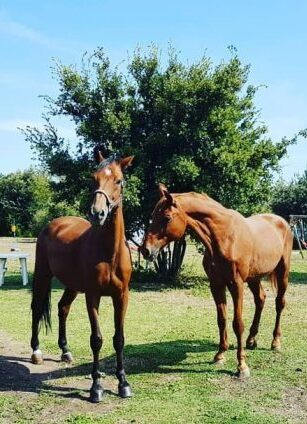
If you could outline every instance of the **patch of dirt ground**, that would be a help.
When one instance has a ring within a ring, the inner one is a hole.
[[[126,400],[120,399],[117,394],[117,378],[107,374],[102,380],[105,391],[105,396],[102,402],[98,404],[89,403],[89,390],[92,382],[90,375],[90,364],[81,366],[68,365],[60,361],[58,357],[47,354],[42,365],[33,365],[30,360],[30,348],[12,339],[0,329],[0,394],[15,396],[20,406],[28,406],[40,400],[42,404],[39,410],[39,423],[60,423],[71,415],[85,414],[94,416],[103,415],[117,408]],[[30,421],[38,422],[36,417],[31,416]]]
[[[296,424],[300,423],[302,424],[307,422],[307,391],[306,387],[296,387],[298,388],[293,388],[285,390],[283,397],[283,403],[284,407],[281,412],[284,417],[288,419],[290,423]]]

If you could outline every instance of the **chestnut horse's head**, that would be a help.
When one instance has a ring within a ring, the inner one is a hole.
[[[160,199],[156,205],[152,215],[152,220],[144,237],[143,243],[140,249],[145,259],[153,261],[155,260],[160,250],[172,241],[178,240],[184,235],[187,224],[187,218],[180,205],[173,195],[169,193],[167,189],[163,184],[159,184]]]
[[[105,159],[102,155],[100,151],[95,151],[95,158],[98,165],[97,170],[92,174],[93,182],[93,201],[90,210],[90,219],[93,224],[102,226],[114,208],[115,208],[121,203],[124,179],[123,172],[126,167],[130,165],[133,159],[133,156],[126,157],[121,159],[115,156]]]

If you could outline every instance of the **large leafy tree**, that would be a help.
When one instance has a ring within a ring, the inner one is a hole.
[[[70,206],[65,201],[59,202],[55,199],[50,178],[45,174],[32,169],[22,172],[20,171],[6,175],[0,175],[0,235],[4,236],[12,235],[11,228],[14,223],[16,225],[17,235],[26,236],[37,236],[42,227],[52,218],[66,214],[76,214],[77,210]]]
[[[0,176],[0,235],[11,235],[11,227],[14,223],[17,227],[17,234],[27,235],[31,235],[31,231],[36,214],[40,211],[44,211],[50,202],[51,194],[48,178],[44,175],[31,170],[23,172],[18,172]]]
[[[307,169],[302,175],[296,177],[289,182],[281,181],[277,182],[274,191],[272,202],[272,207],[273,211],[288,220],[290,215],[307,215]]]
[[[92,55],[84,57],[80,69],[57,63],[54,70],[59,84],[59,95],[55,98],[45,97],[47,107],[45,130],[27,127],[24,131],[26,138],[31,144],[45,170],[54,176],[58,199],[73,202],[78,201],[81,213],[86,211],[88,187],[88,175],[94,166],[92,156],[93,148],[99,145],[104,155],[114,152],[136,155],[125,189],[125,212],[128,234],[133,234],[146,226],[153,206],[157,199],[156,186],[159,181],[166,183],[171,191],[204,191],[225,205],[237,209],[247,215],[267,208],[271,190],[273,173],[278,169],[279,160],[286,154],[287,146],[296,140],[282,140],[275,143],[267,136],[267,128],[261,123],[259,112],[253,103],[257,88],[248,84],[249,67],[242,64],[235,50],[231,49],[231,58],[215,67],[207,56],[192,64],[183,63],[172,48],[163,61],[159,50],[152,46],[145,53],[138,49],[129,60],[126,73],[112,66],[101,48]],[[72,120],[76,127],[77,143],[72,145],[58,135],[53,119],[63,115]]]

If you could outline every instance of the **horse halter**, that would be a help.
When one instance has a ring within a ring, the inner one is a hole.
[[[122,200],[122,190],[117,200],[115,201],[113,201],[110,197],[105,191],[101,189],[98,189],[94,191],[94,196],[96,196],[96,194],[100,194],[104,196],[106,200],[107,211],[104,222],[105,221],[109,218],[112,211],[114,209],[119,205]],[[95,215],[94,211],[94,207],[92,205],[91,210],[91,214],[94,215]],[[121,190],[123,187],[124,183],[122,180],[121,185]]]
[[[122,192],[116,201],[112,201],[107,193],[103,190],[98,189],[94,191],[94,195],[98,194],[102,194],[105,196],[108,210],[108,214],[117,206],[118,206],[122,199]]]

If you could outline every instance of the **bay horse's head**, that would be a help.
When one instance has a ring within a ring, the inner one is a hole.
[[[169,193],[167,189],[163,184],[159,184],[159,189],[160,199],[156,205],[152,214],[152,220],[146,233],[145,234],[143,243],[140,250],[145,259],[152,261],[155,260],[160,250],[171,242],[179,239],[184,235],[187,224],[187,218],[179,203],[173,195]]]
[[[98,165],[97,170],[92,174],[93,182],[93,199],[90,211],[90,219],[92,223],[97,225],[102,226],[115,208],[121,203],[124,178],[123,173],[126,167],[130,165],[133,159],[133,156],[129,156],[121,159],[116,156],[112,156],[107,159],[103,157],[100,151],[95,151],[95,160]]]

